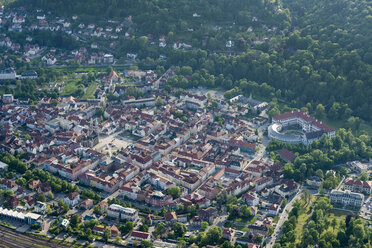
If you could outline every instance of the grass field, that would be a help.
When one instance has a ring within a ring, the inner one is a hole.
[[[78,81],[76,80],[72,80],[70,81],[65,84],[65,88],[63,89],[62,96],[70,96],[75,93],[78,89],[77,84]]]
[[[347,123],[346,121],[336,120],[338,121],[327,119],[324,122],[333,128],[337,130],[337,129],[342,128],[348,129],[347,127]],[[359,132],[363,130],[367,131],[367,132],[371,137],[372,133],[372,126],[371,124],[366,122],[367,121],[362,120],[361,123]],[[355,130],[353,133],[355,134]]]
[[[94,94],[96,89],[98,85],[98,83],[96,82],[92,82],[87,88],[84,95],[83,94],[83,99],[87,100],[88,99],[95,99],[95,98]]]

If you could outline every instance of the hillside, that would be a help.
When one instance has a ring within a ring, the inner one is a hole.
[[[193,75],[192,80],[186,79],[181,75],[172,82],[172,86],[187,87],[202,85],[213,87],[222,87],[227,90],[235,88],[231,95],[242,93],[247,95],[251,92],[260,95],[271,95],[282,99],[291,107],[301,108],[305,106],[309,112],[316,112],[318,106],[332,120],[346,120],[351,116],[358,116],[368,121],[371,121],[372,105],[372,47],[370,43],[372,36],[371,0],[357,1],[340,0],[334,1],[319,0],[309,1],[303,0],[295,1],[289,0],[277,1],[253,0],[247,1],[201,0],[182,1],[168,0],[149,1],[121,0],[92,1],[70,0],[32,0],[28,1],[15,1],[15,5],[33,8],[38,7],[52,12],[53,15],[70,17],[74,14],[79,15],[79,20],[85,22],[103,22],[111,19],[121,21],[130,17],[131,23],[126,26],[131,33],[129,38],[121,39],[114,52],[119,56],[129,51],[138,52],[142,66],[155,67],[160,64],[166,66],[191,66]],[[150,33],[156,41],[162,35],[166,35],[168,40],[172,42],[180,41],[189,42],[195,48],[201,48],[208,53],[168,49],[162,50],[146,44],[147,39],[139,40]],[[214,54],[226,49],[225,45],[231,39],[236,45],[232,49],[240,55],[232,57],[218,56]],[[155,61],[162,54],[166,54],[169,58],[166,64]],[[253,32],[246,30],[252,28]]]

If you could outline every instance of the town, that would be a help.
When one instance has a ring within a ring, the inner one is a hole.
[[[136,26],[131,15],[120,20],[107,20],[96,23],[80,21],[80,16],[58,17],[40,8],[29,10],[23,7],[12,9],[0,7],[0,27],[4,32],[0,39],[1,58],[0,87],[0,145],[0,241],[9,246],[26,247],[30,242],[48,247],[224,247],[284,247],[287,242],[302,247],[317,245],[317,241],[305,239],[319,223],[318,236],[324,238],[329,230],[343,232],[347,225],[366,225],[371,222],[372,202],[370,197],[372,184],[371,138],[364,132],[351,130],[357,122],[352,122],[347,129],[329,124],[318,106],[291,107],[281,98],[282,94],[266,84],[241,80],[239,86],[227,76],[219,81],[236,86],[229,88],[217,87],[218,78],[203,71],[197,73],[189,66],[167,66],[168,56],[175,51],[190,51],[198,44],[172,39],[165,34],[155,38],[152,34],[133,38]],[[259,46],[284,33],[279,27],[259,23],[259,17],[252,16],[247,32],[252,42],[249,47]],[[161,54],[157,60],[161,64],[153,68],[139,59],[138,49],[126,50],[124,56],[117,56],[122,39],[134,43],[141,48],[145,46],[156,47]],[[234,56],[241,52],[237,48],[247,43],[243,38],[235,39],[230,38],[223,41],[223,49],[213,49],[213,53]],[[58,34],[56,40],[63,40],[66,50],[41,42],[46,34]],[[219,25],[212,27],[215,32],[224,28]],[[27,34],[20,45],[19,35]],[[191,16],[197,20],[201,16],[196,13]],[[188,32],[194,32],[193,27],[187,27]],[[279,5],[274,12],[281,13]],[[345,105],[345,112],[352,111]]]

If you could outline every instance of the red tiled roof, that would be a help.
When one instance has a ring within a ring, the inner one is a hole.
[[[143,239],[147,239],[149,237],[149,233],[145,232],[137,231],[132,231],[131,236],[132,237]]]
[[[277,115],[271,118],[274,120],[282,120],[291,118],[296,117],[300,118],[308,122],[310,122],[315,126],[327,132],[333,132],[334,130],[334,129],[321,122],[307,114],[303,112],[299,111],[291,111],[293,112],[289,112]]]
[[[282,148],[278,153],[282,158],[288,161],[293,161],[295,157],[296,156],[285,148]]]

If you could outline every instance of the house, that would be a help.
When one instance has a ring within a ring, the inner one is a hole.
[[[92,208],[93,206],[93,200],[91,199],[87,199],[83,201],[82,201],[80,205],[81,207],[82,208],[87,210],[88,209]]]
[[[198,211],[198,215],[202,221],[211,222],[217,217],[218,213],[217,209],[214,207],[209,207],[205,209],[201,209]]]
[[[248,233],[252,235],[262,235],[266,236],[266,235],[268,232],[269,228],[267,226],[263,225],[250,224],[249,226],[248,224],[248,229],[247,233]]]
[[[165,212],[164,219],[167,224],[171,224],[172,223],[177,222],[177,216],[175,212],[173,211],[172,212],[168,212],[166,214]]]
[[[80,199],[80,194],[76,192],[74,192],[67,194],[63,199],[64,203],[67,204],[71,207],[73,207],[79,203]]]
[[[136,59],[138,55],[137,53],[127,53],[127,58],[130,59]]]
[[[344,187],[345,190],[350,190],[351,192],[362,193],[366,195],[370,195],[371,191],[371,187],[370,182],[358,180],[353,180],[350,178],[349,178],[345,180]]]
[[[93,49],[97,49],[98,47],[98,43],[97,42],[93,42],[91,45],[92,50]]]
[[[52,54],[48,53],[42,57],[42,61],[44,61],[48,64],[46,65],[54,65],[57,61],[57,60]]]
[[[269,209],[268,214],[272,216],[277,216],[279,214],[280,206],[276,204],[272,204],[274,205],[271,205]]]
[[[255,188],[257,193],[258,192],[259,192],[269,185],[273,183],[273,178],[269,177],[264,177],[256,181]]]
[[[0,189],[7,190],[16,191],[18,189],[18,185],[13,181],[8,179],[3,179],[0,184]]]
[[[97,206],[99,209],[101,214],[106,213],[108,208],[108,203],[106,201],[102,201],[98,203]]]
[[[233,241],[235,233],[235,230],[231,228],[224,228],[223,233],[223,238],[226,239],[231,242]]]
[[[62,219],[64,220],[60,220],[60,224],[59,222],[60,226],[62,226],[63,228],[67,228],[70,223],[71,222],[67,219]]]
[[[28,209],[32,209],[34,206],[36,201],[35,200],[32,196],[28,195],[24,197],[23,200],[25,204],[25,207]]]
[[[311,177],[306,179],[306,183],[311,187],[315,188],[319,188],[323,181],[321,178],[314,176]]]
[[[114,225],[112,225],[109,230],[110,230],[110,235],[113,237],[120,236],[120,232],[116,226]]]
[[[132,231],[131,235],[130,233],[130,238],[131,242],[135,241],[138,240],[136,241],[149,240],[150,238],[150,233],[146,232],[136,231]]]
[[[51,192],[51,187],[49,183],[47,182],[43,183],[41,183],[38,187],[37,193],[38,191],[39,195],[40,193],[45,194],[47,194]]]
[[[45,213],[47,209],[47,204],[39,201],[38,200],[34,206],[34,211],[41,214],[45,214]]]
[[[282,148],[279,152],[278,150],[278,154],[285,162],[289,163],[293,163],[295,158],[295,155],[289,151],[285,148]]]
[[[259,199],[256,193],[247,193],[242,196],[242,202],[243,204],[247,204],[249,206],[257,206],[259,203]]]
[[[101,235],[105,233],[103,232],[107,229],[105,227],[100,225],[96,225],[96,227],[95,225],[92,231],[93,231],[93,232]]]
[[[18,198],[17,196],[8,196],[6,199],[7,202],[9,207],[12,208],[13,208],[17,207],[19,203]]]

